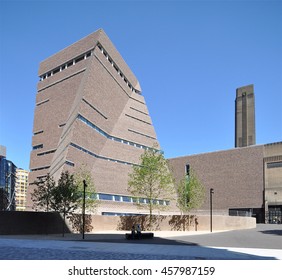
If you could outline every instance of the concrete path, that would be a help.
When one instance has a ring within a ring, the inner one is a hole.
[[[282,225],[259,225],[255,230],[242,230],[226,232],[216,232],[212,233],[206,232],[155,232],[155,238],[150,240],[139,240],[129,241],[124,239],[124,232],[101,232],[94,234],[85,235],[85,240],[79,235],[68,234],[64,238],[60,235],[30,236],[0,236],[0,260],[57,260],[125,260],[123,259],[133,260],[198,260],[282,260]]]

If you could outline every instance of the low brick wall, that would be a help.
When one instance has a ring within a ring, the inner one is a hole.
[[[175,231],[203,231],[210,230],[210,216],[203,216],[189,215],[181,216],[176,215],[172,216],[152,216],[152,230]],[[113,216],[98,216],[94,215],[92,218],[92,222],[91,224],[93,232],[97,231],[108,230],[130,230],[133,224],[140,224],[142,229],[145,230],[149,228],[149,216],[125,216],[121,217]],[[213,216],[213,230],[226,230],[247,229],[256,227],[256,219],[249,217],[221,216]]]
[[[0,212],[0,235],[35,234],[51,234],[62,233],[63,225],[63,219],[59,213],[33,212]],[[189,215],[181,216],[177,215],[169,216],[159,216],[157,215],[152,217],[152,226],[151,230],[170,231],[205,231],[210,229],[210,217],[202,215]],[[116,216],[86,215],[86,232],[94,232],[108,230],[131,230],[132,224],[140,224],[142,230],[149,230],[149,216]],[[255,218],[247,217],[221,216],[213,215],[213,230],[230,230],[254,228],[256,227],[256,222]],[[81,215],[75,215],[71,220],[67,220],[67,225],[65,225],[65,232],[78,232],[81,228]]]
[[[22,211],[17,212],[1,211],[0,214],[0,235],[9,235],[32,234],[49,234],[62,233],[63,225],[63,220],[60,214],[58,213],[34,212],[20,212]],[[70,232],[69,228],[65,225],[65,233]]]

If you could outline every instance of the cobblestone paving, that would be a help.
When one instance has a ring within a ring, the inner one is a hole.
[[[188,257],[168,255],[153,255],[137,254],[127,253],[105,252],[99,252],[76,250],[63,250],[57,249],[35,248],[26,248],[4,247],[0,247],[0,260],[185,260],[192,259]]]

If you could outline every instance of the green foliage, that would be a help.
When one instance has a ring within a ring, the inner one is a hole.
[[[135,197],[138,205],[142,207],[146,207],[149,208],[150,214],[150,221],[152,221],[152,213],[155,208],[165,207],[154,203],[154,200],[161,199],[172,200],[174,191],[172,177],[168,167],[167,162],[161,152],[157,150],[153,147],[153,148],[145,150],[145,152],[141,155],[140,160],[140,165],[133,166],[133,171],[129,174],[128,189],[131,194]],[[148,198],[148,204],[138,204],[138,198]]]
[[[77,186],[78,192],[80,193],[80,197],[78,201],[79,207],[80,208],[84,207],[83,206],[83,194],[84,186],[83,181],[85,180],[87,186],[86,191],[86,199],[85,203],[86,209],[87,211],[92,213],[96,211],[95,210],[98,204],[95,185],[90,171],[85,167],[87,166],[82,166],[74,175],[74,179],[75,183]]]
[[[177,205],[179,209],[180,209],[182,213],[186,213],[193,209],[195,209],[199,208],[202,204],[204,200],[205,194],[205,189],[204,187],[198,179],[195,173],[191,168],[190,170],[190,174],[185,176],[179,183],[177,186]]]
[[[68,171],[62,172],[57,184],[56,185],[53,178],[48,174],[46,178],[35,182],[37,187],[32,194],[32,199],[34,203],[34,208],[37,210],[56,211],[63,214],[63,236],[65,231],[65,222],[66,216],[72,222],[75,229],[81,232],[82,222],[82,215],[74,212],[77,212],[83,208],[83,192],[84,188],[83,181],[85,180],[87,185],[86,194],[87,194],[85,204],[86,208],[89,212],[93,212],[97,205],[96,192],[91,173],[87,170],[82,168],[76,173],[71,175]],[[86,231],[91,229],[91,217],[89,214],[85,221],[85,229]]]
[[[64,214],[64,218],[66,216],[65,215],[72,212],[76,210],[78,206],[78,202],[80,198],[80,194],[74,180],[74,176],[67,171],[63,172],[62,172],[57,185],[53,188],[52,192],[51,207],[56,211]]]
[[[54,177],[51,177],[49,173],[48,173],[46,177],[34,182],[34,183],[37,187],[33,192],[31,195],[31,198],[34,204],[33,208],[36,210],[45,210],[47,213],[50,209],[50,204],[52,197],[52,192],[55,187],[55,182],[53,178]]]

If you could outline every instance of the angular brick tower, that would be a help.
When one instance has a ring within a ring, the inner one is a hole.
[[[107,214],[113,214],[123,212],[133,212],[137,211],[127,190],[128,173],[132,171],[132,165],[138,163],[140,156],[147,147],[151,147],[157,142],[156,135],[144,98],[141,94],[141,89],[138,81],[103,30],[98,30],[45,60],[40,64],[39,71],[40,80],[38,84],[34,117],[32,144],[33,148],[30,159],[29,193],[28,194],[27,209],[31,210],[32,203],[30,199],[30,194],[34,189],[33,181],[50,173],[57,181],[62,171],[68,170],[73,173],[84,164],[92,173],[97,191],[101,202],[98,213]]]

